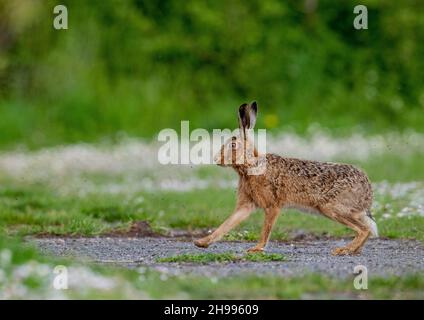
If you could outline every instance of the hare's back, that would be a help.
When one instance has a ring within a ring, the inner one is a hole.
[[[282,193],[288,197],[305,196],[312,198],[319,202],[328,202],[336,198],[340,195],[358,198],[366,207],[370,205],[372,200],[372,189],[368,178],[364,172],[350,164],[346,164],[327,162],[323,162],[281,157],[277,155],[269,154],[267,157],[267,173],[277,188],[282,190]]]

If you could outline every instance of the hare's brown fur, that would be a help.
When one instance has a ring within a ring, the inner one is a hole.
[[[280,207],[295,206],[300,206],[324,213],[326,207],[331,203],[343,204],[352,212],[368,211],[372,203],[372,193],[371,186],[367,177],[363,172],[351,165],[325,162],[321,162],[288,158],[284,158],[274,154],[266,154],[266,172],[261,175],[248,175],[245,166],[234,166],[240,177],[239,192],[245,193],[245,197],[251,201],[258,207],[265,209],[274,206]],[[353,193],[356,197],[350,197]]]
[[[351,165],[286,158],[273,154],[265,154],[265,161],[266,166],[263,174],[251,175],[249,170],[258,163],[258,152],[244,134],[239,137],[233,137],[222,148],[217,158],[217,163],[223,165],[225,161],[230,159],[231,165],[239,175],[238,197],[235,211],[225,222],[210,235],[194,242],[198,247],[207,247],[211,243],[218,240],[229,231],[249,216],[254,209],[261,208],[265,210],[265,220],[260,241],[254,248],[249,249],[249,251],[262,251],[266,245],[272,228],[282,207],[293,207],[308,211],[316,212],[352,228],[356,233],[356,238],[346,247],[334,249],[333,254],[339,255],[360,253],[361,249],[368,237],[372,234],[376,235],[376,229],[370,213],[372,202],[372,189],[368,178],[362,171]],[[242,154],[246,157],[243,162],[236,162],[235,149],[242,149]],[[254,113],[250,110],[251,118],[256,119],[256,103]],[[226,154],[226,149],[230,149],[234,145],[232,152]],[[239,108],[248,108],[250,105],[243,105]],[[254,124],[254,119],[252,126],[243,129],[252,129]],[[246,124],[250,119],[243,121],[239,122]],[[240,114],[250,114],[248,110]],[[231,143],[230,148],[226,147]]]

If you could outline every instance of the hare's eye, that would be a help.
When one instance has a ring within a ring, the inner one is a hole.
[[[238,148],[237,147],[237,143],[236,142],[232,142],[231,144],[231,148],[234,149]]]

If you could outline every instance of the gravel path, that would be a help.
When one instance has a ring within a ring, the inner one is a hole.
[[[351,276],[356,265],[363,265],[367,267],[369,276],[380,276],[399,275],[414,272],[424,272],[424,246],[420,242],[412,240],[387,240],[373,239],[369,240],[360,256],[333,257],[330,253],[333,248],[347,244],[348,240],[321,240],[310,242],[299,242],[291,243],[272,242],[268,245],[267,252],[278,253],[287,256],[287,261],[277,262],[260,262],[212,263],[204,265],[189,263],[156,263],[157,258],[170,256],[185,253],[193,253],[212,252],[216,253],[227,252],[243,254],[246,249],[252,246],[250,242],[219,242],[206,249],[198,249],[190,242],[167,238],[65,238],[44,238],[42,239],[31,239],[43,252],[55,255],[76,257],[81,260],[94,263],[115,264],[131,268],[144,266],[153,268],[169,274],[183,274],[192,273],[210,276],[223,276],[244,273],[252,273],[259,274],[268,273],[284,276],[299,275],[309,272],[317,272],[344,278]]]

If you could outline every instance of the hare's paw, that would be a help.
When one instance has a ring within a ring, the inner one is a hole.
[[[263,252],[264,250],[264,248],[259,246],[255,246],[255,247],[250,248],[246,251],[249,253],[254,253]]]
[[[350,255],[354,255],[359,253],[358,251],[348,246],[344,247],[341,247],[337,248],[332,251],[332,255],[337,256]]]
[[[210,247],[209,246],[209,239],[205,238],[200,238],[202,239],[195,240],[194,243],[197,247],[204,248]]]

